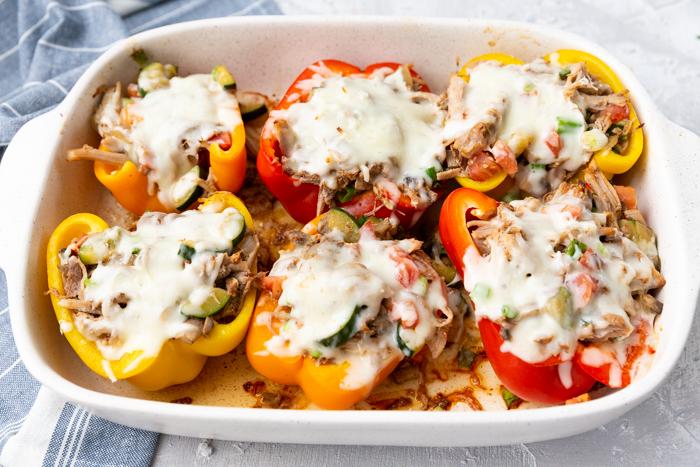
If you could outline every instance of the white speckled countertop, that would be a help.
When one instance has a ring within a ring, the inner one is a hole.
[[[162,435],[152,462],[153,466],[296,466],[356,466],[457,465],[560,466],[621,465],[662,465],[687,466],[700,464],[700,322],[695,320],[689,341],[676,369],[662,387],[648,400],[621,418],[595,430],[575,437],[534,444],[483,448],[416,448],[369,446],[325,446],[227,442]],[[434,0],[430,2],[423,0],[380,1],[376,0],[276,0],[285,14],[383,15],[487,18],[526,21],[565,29],[587,37],[607,48],[634,71],[663,113],[673,121],[700,135],[700,37],[700,2],[689,0],[609,0],[566,2],[551,0],[504,0],[500,1]]]

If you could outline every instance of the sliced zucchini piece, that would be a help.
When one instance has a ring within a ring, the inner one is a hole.
[[[191,261],[193,256],[195,255],[196,251],[193,247],[184,242],[180,244],[180,245],[178,253],[179,256],[186,260]]]
[[[203,188],[196,183],[196,180],[200,178],[200,167],[196,165],[173,186],[172,191],[173,201],[178,211],[184,211],[200,198],[203,193]]]
[[[344,344],[357,332],[359,328],[358,324],[363,311],[366,309],[366,306],[356,306],[346,323],[334,334],[326,338],[319,340],[319,343],[325,347],[330,348],[336,348]]]
[[[247,229],[247,228],[244,222],[241,232],[232,240],[232,248],[234,248],[242,241],[245,236]]]
[[[201,318],[205,318],[215,314],[222,310],[227,304],[231,297],[226,291],[220,288],[214,288],[211,295],[207,298],[201,306],[197,306],[188,301],[183,304],[181,311],[182,314],[192,317]]]
[[[166,64],[165,66],[164,64],[164,72],[165,76],[169,79],[178,75],[178,67],[175,65],[170,64]]]
[[[266,98],[261,94],[253,92],[245,92],[237,94],[237,97],[241,114],[242,120],[246,122],[253,120],[267,113]]]
[[[169,80],[166,76],[163,65],[159,62],[153,62],[144,67],[139,74],[137,82],[139,91],[142,97],[145,97],[147,93],[159,88],[164,87],[169,85]]]
[[[401,334],[401,323],[399,322],[396,327],[396,339],[398,347],[407,358],[412,358],[415,353],[415,349],[413,349],[409,346],[407,342],[402,339]]]
[[[212,70],[212,76],[215,81],[220,84],[225,91],[236,91],[237,87],[236,83],[232,75],[228,71],[225,66],[220,65],[216,67]]]
[[[558,322],[563,328],[570,328],[573,324],[572,314],[573,312],[573,298],[567,287],[561,287],[557,293],[548,299],[543,309],[548,314]]]
[[[87,238],[78,250],[78,255],[81,262],[86,265],[94,265],[107,260],[111,252],[115,245],[114,241],[110,239],[106,239],[104,234],[98,234]]]
[[[336,229],[340,231],[344,234],[345,241],[351,243],[356,243],[359,239],[359,227],[353,215],[340,208],[333,207],[326,215],[326,221],[330,230]]]

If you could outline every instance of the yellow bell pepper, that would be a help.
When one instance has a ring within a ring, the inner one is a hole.
[[[628,144],[624,152],[619,155],[610,150],[596,152],[594,156],[601,170],[611,174],[619,174],[628,171],[637,161],[643,151],[643,134],[637,121],[637,126],[630,135]],[[623,91],[625,88],[613,71],[600,59],[585,52],[574,50],[558,50],[559,63],[563,65],[584,62],[591,73],[598,76],[602,82],[610,86],[615,93]],[[628,100],[629,112],[629,120],[636,120],[636,114],[632,105]],[[550,56],[543,57],[548,60]]]
[[[141,360],[136,366],[131,364],[141,355],[141,351],[133,352],[116,361],[111,361],[104,359],[96,344],[81,335],[74,324],[72,311],[59,305],[59,298],[51,294],[53,306],[64,335],[77,354],[90,369],[102,376],[119,380],[123,379],[141,389],[151,391],[162,389],[166,387],[191,381],[200,373],[208,357],[222,355],[231,351],[244,339],[256,300],[256,292],[252,289],[245,297],[241,312],[230,324],[216,324],[208,338],[201,336],[191,345],[186,344],[179,340],[171,339],[165,342],[157,356]],[[92,232],[99,232],[109,227],[102,219],[92,214],[83,213],[71,216],[62,222],[51,235],[47,248],[47,266],[49,287],[61,294],[65,293],[62,277],[59,269],[59,251],[69,245],[73,239]],[[252,217],[241,200],[228,192],[218,192],[207,198],[203,205],[216,205],[221,212],[228,207],[234,207],[243,215],[248,229],[254,229]],[[62,323],[71,323],[64,327]]]
[[[600,168],[610,180],[614,174],[626,172],[635,164],[641,154],[643,147],[643,135],[641,131],[634,131],[630,137],[629,143],[624,153],[618,155],[611,151],[598,151],[594,156]],[[591,73],[600,77],[601,81],[610,86],[614,92],[624,91],[624,87],[612,70],[602,61],[596,57],[585,52],[574,50],[560,50],[556,52],[559,56],[558,62],[562,65],[584,62]],[[471,64],[477,61],[495,60],[507,65],[521,65],[525,63],[520,60],[507,54],[497,53],[490,53],[473,58],[465,64],[458,74],[464,81],[469,82],[468,69]],[[477,182],[467,177],[456,177],[457,181],[464,187],[475,189],[482,192],[487,192],[496,188],[505,180],[506,176],[505,172],[500,172],[484,182]],[[631,120],[635,119],[636,115],[630,102],[628,102]],[[551,54],[542,58],[549,61]],[[573,179],[581,178],[578,173]]]
[[[148,184],[147,177],[139,171],[135,164],[129,161],[119,166],[103,162],[97,161],[94,164],[94,172],[99,181],[112,193],[117,201],[126,209],[136,215],[140,216],[148,210],[162,212],[175,212],[174,210],[165,208],[155,195],[149,195],[147,190]],[[242,122],[231,134],[231,147],[225,151],[221,149],[218,143],[211,144],[209,153],[210,169],[215,176],[217,189],[234,193],[241,189],[245,176],[246,164],[245,131]],[[100,145],[99,150],[109,151],[104,146]]]

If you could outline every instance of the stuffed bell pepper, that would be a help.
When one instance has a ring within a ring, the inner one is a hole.
[[[119,227],[109,228],[103,220],[93,214],[78,214],[70,217],[58,226],[49,240],[47,255],[48,274],[51,297],[61,330],[79,356],[91,370],[114,381],[123,379],[144,390],[155,390],[190,381],[198,375],[208,357],[228,353],[244,339],[257,294],[253,287],[260,281],[256,269],[256,257],[259,246],[250,215],[241,201],[230,193],[218,192],[207,199],[198,209],[179,214],[149,212],[140,218],[132,232]]]
[[[236,193],[243,184],[246,164],[245,133],[237,98],[235,81],[225,67],[219,65],[209,74],[197,74],[178,78],[176,66],[153,62],[142,68],[137,83],[128,84],[125,97],[120,83],[106,90],[93,119],[101,138],[99,150],[86,145],[81,149],[68,151],[68,161],[95,160],[94,172],[100,182],[107,187],[122,206],[136,215],[142,215],[145,211],[180,212],[194,205],[200,197],[218,190]]]
[[[430,258],[420,250],[421,242],[411,239],[399,240],[379,239],[390,237],[388,220],[368,219],[361,225],[352,215],[338,208],[332,208],[329,212],[307,225],[303,232],[294,232],[289,235],[293,245],[279,259],[263,282],[264,289],[251,321],[246,347],[247,358],[257,372],[278,384],[299,385],[312,403],[323,409],[347,409],[363,399],[394,370],[403,358],[411,358],[426,345],[435,357],[443,351],[453,314],[448,305],[447,286],[431,265]]]
[[[356,216],[371,215],[381,218],[391,218],[393,222],[407,228],[416,223],[420,215],[443,193],[437,178],[446,156],[441,134],[446,113],[438,105],[438,96],[431,93],[422,78],[407,65],[381,63],[368,66],[364,71],[352,65],[334,60],[324,60],[309,66],[295,81],[270,116],[264,128],[257,163],[261,178],[271,192],[298,222],[307,223],[332,206],[339,206]]]
[[[462,188],[455,191],[444,202],[440,220],[440,234],[445,248],[470,294],[486,354],[499,378],[512,393],[526,400],[554,404],[561,403],[586,393],[597,381],[614,388],[625,387],[645,374],[653,358],[657,340],[654,330],[655,317],[662,311],[662,303],[649,293],[666,284],[659,272],[659,258],[654,233],[637,207],[637,198],[633,188],[611,185],[593,161],[584,174],[585,182],[575,184],[563,183],[541,201],[534,197],[500,204],[474,189]]]
[[[540,197],[585,168],[593,154],[608,178],[630,169],[642,153],[643,139],[641,127],[624,88],[612,70],[598,58],[584,52],[573,50],[561,50],[527,64],[513,57],[497,53],[477,57],[465,65],[459,74],[452,73],[445,99],[448,110],[444,138],[449,148],[446,170],[437,178],[457,176],[461,185],[485,192],[504,184],[533,196]]]

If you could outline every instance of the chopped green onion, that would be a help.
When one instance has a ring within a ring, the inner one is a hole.
[[[91,285],[97,283],[89,278],[86,278],[83,282],[85,286]]]
[[[518,310],[513,307],[509,305],[503,305],[502,310],[502,314],[505,318],[509,319],[513,319],[517,317],[518,315]]]
[[[336,196],[339,201],[342,202],[347,202],[351,200],[355,195],[356,194],[356,190],[355,188],[351,186],[347,186],[347,187],[341,190],[339,190]]]
[[[148,61],[147,55],[145,53],[143,49],[138,49],[131,54],[131,58],[140,66],[143,67]]]
[[[618,138],[620,139],[618,140],[622,141],[626,141],[628,140],[628,136],[626,135],[624,135]]]
[[[430,177],[433,182],[436,182],[437,180],[437,172],[435,168],[433,167],[429,167],[426,171],[427,175]]]
[[[584,132],[581,138],[581,141],[583,149],[589,152],[593,152],[598,151],[604,148],[608,141],[607,135],[598,129],[595,128]]]
[[[361,215],[357,220],[357,222],[358,226],[362,227],[369,219],[367,216],[363,215]]]
[[[138,253],[142,250],[141,249],[137,247],[132,250],[132,254],[135,255],[140,254]]]
[[[318,350],[312,350],[308,352],[310,356],[317,359],[321,357],[322,356],[322,352]]]
[[[576,254],[577,249],[582,253],[586,251],[588,247],[583,243],[575,239],[574,238],[567,248],[565,252],[567,254],[572,257]]]
[[[191,261],[192,258],[196,252],[194,248],[190,246],[185,243],[181,243],[179,248],[178,255],[182,257],[183,259]]]
[[[595,248],[599,251],[598,252],[607,257],[608,255],[609,257],[609,250],[601,243]]]
[[[506,203],[509,203],[515,200],[520,200],[521,198],[518,194],[514,193],[505,193],[507,194],[503,196],[502,201]]]
[[[560,79],[566,79],[567,77],[571,72],[571,70],[569,69],[564,69],[559,72],[559,75]]]
[[[596,213],[598,212],[598,209],[594,206],[591,208],[591,212]]]
[[[525,85],[524,90],[525,92],[529,92],[533,90],[535,85],[529,82]]]
[[[581,126],[581,124],[573,121],[567,120],[557,117],[557,133],[561,134],[562,133],[567,133],[572,132],[576,128]]]
[[[509,409],[515,404],[520,401],[521,401],[521,399],[506,388],[504,387],[501,392],[502,397],[508,408]]]
[[[536,170],[540,169],[545,170],[547,169],[547,165],[545,164],[531,164],[530,166],[532,170]]]
[[[456,361],[458,367],[468,369],[472,369],[473,364],[476,356],[476,354],[469,349],[461,348],[458,353]]]
[[[484,300],[489,297],[490,293],[490,288],[486,285],[481,283],[477,283],[474,287],[473,291],[469,294],[472,300],[476,301],[480,301]]]
[[[616,154],[620,155],[621,153],[619,149],[618,149],[616,145],[615,147],[612,148],[612,151]]]
[[[131,104],[134,101],[130,98],[122,98],[121,103],[122,103],[122,107],[125,107]]]

